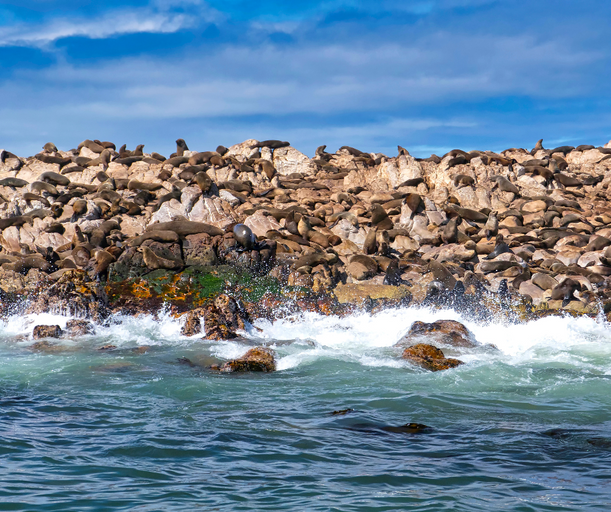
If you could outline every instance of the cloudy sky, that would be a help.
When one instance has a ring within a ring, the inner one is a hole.
[[[25,155],[37,153],[45,142],[53,141],[62,149],[70,149],[86,138],[108,140],[131,147],[143,142],[146,151],[173,152],[175,138],[184,138],[192,149],[206,150],[251,138],[287,140],[310,156],[318,145],[327,144],[329,152],[345,144],[394,156],[398,143],[419,157],[455,148],[500,150],[514,146],[531,148],[540,137],[546,145],[593,143],[602,145],[611,139],[611,2],[599,0],[336,0],[293,2],[274,0],[109,0],[1,0],[0,9],[0,147]]]

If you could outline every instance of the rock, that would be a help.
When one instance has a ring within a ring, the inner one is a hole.
[[[283,227],[270,215],[265,215],[262,210],[258,210],[258,211],[246,218],[244,224],[249,227],[254,234],[259,237],[265,237],[267,232],[271,230],[279,230]]]
[[[238,218],[234,212],[230,204],[219,198],[201,197],[195,204],[189,214],[189,220],[203,223],[215,226],[223,230],[233,224],[238,222]]]
[[[432,371],[439,371],[454,368],[465,363],[461,362],[463,361],[451,358],[446,358],[441,350],[431,345],[425,344],[419,344],[406,348],[402,356],[405,359],[425,369]]]
[[[226,157],[231,156],[239,157],[239,161],[244,161],[250,158],[257,150],[256,148],[252,148],[252,146],[258,144],[258,141],[254,139],[250,139],[238,144],[234,145],[229,148],[227,152],[224,156]]]
[[[365,300],[387,299],[397,301],[409,301],[411,296],[410,292],[408,287],[404,285],[396,286],[376,284],[340,284],[333,291],[339,303],[344,304],[348,303],[357,304],[361,304]]]
[[[82,336],[94,333],[94,327],[92,323],[88,321],[84,320],[73,319],[66,322],[66,331],[68,335],[73,337]]]
[[[201,332],[200,311],[198,310],[193,310],[185,314],[185,322],[181,330],[181,334],[184,336],[193,336]]]
[[[217,255],[212,244],[212,237],[204,232],[199,234],[191,235],[186,236],[183,241],[182,246],[185,264],[188,266],[200,265],[198,266],[212,266],[217,265],[218,261]]]
[[[182,204],[174,198],[162,204],[158,211],[154,213],[151,219],[151,222],[161,222],[159,223],[169,222],[177,220],[187,220],[187,213],[183,204]]]
[[[242,357],[225,363],[217,369],[222,372],[230,373],[239,372],[272,372],[276,370],[275,354],[271,349],[264,347],[256,347],[251,349]]]
[[[283,175],[288,175],[294,173],[298,173],[306,175],[312,174],[316,172],[316,165],[310,161],[308,157],[291,146],[279,148],[274,151],[273,158],[273,164],[278,174]]]
[[[346,270],[350,276],[359,281],[361,281],[373,277],[376,273],[375,269],[370,268],[359,262],[353,262],[346,265]]]
[[[59,338],[62,334],[62,330],[59,325],[36,325],[33,330],[33,335],[32,335],[34,339],[53,338]]]
[[[395,346],[403,347],[409,345],[422,342],[430,343],[432,342],[453,347],[473,348],[479,345],[471,331],[465,326],[459,322],[451,320],[441,320],[430,323],[418,321],[414,322],[407,333]]]
[[[532,282],[532,280],[527,280],[520,283],[519,289],[519,293],[523,295],[528,296],[532,298],[535,305],[540,303],[544,297],[544,290],[540,287]]]
[[[204,308],[204,323],[205,339],[220,340],[233,339],[237,337],[236,329],[245,329],[245,322],[247,318],[246,312],[239,308],[237,302],[231,297],[226,294],[222,294],[217,296],[213,303]]]
[[[22,291],[25,287],[25,276],[14,271],[4,269],[0,267],[0,288],[2,292],[9,293],[18,293]]]
[[[542,273],[534,273],[531,279],[532,283],[533,283],[543,290],[550,290],[554,288],[554,287],[558,285],[558,281],[549,275]]]

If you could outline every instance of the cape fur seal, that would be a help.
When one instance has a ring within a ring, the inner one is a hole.
[[[233,233],[236,240],[245,250],[251,250],[254,248],[257,241],[256,237],[252,231],[249,227],[243,224],[236,224],[233,229]]]
[[[103,152],[106,148],[99,144],[91,140],[87,139],[79,144],[78,148],[79,150],[83,148],[84,147],[86,147],[93,152],[99,154]]]
[[[176,140],[177,149],[176,153],[170,155],[170,159],[174,156],[183,156],[185,151],[189,151],[189,149],[184,139],[180,138]]]
[[[181,238],[192,234],[206,233],[212,236],[223,235],[224,231],[218,227],[199,222],[191,221],[172,221],[168,222],[151,224],[146,228],[145,232],[156,231],[175,231]]]
[[[161,257],[148,247],[144,246],[140,246],[137,250],[142,253],[144,262],[146,266],[149,270],[165,269],[174,270],[180,269],[184,266],[183,262],[171,259]]]
[[[25,180],[13,177],[8,177],[1,180],[0,181],[0,186],[7,186],[11,187],[20,188],[25,186],[29,184],[29,182],[25,181]]]
[[[286,141],[272,140],[266,140],[250,146],[250,149],[260,148],[267,147],[273,150],[280,148],[286,147],[290,146],[290,143]]]
[[[508,244],[504,240],[503,234],[496,234],[496,242],[495,247],[491,253],[482,259],[491,260],[504,253],[512,252]],[[513,262],[508,262],[511,263]]]
[[[67,186],[70,184],[70,180],[63,175],[53,172],[49,171],[41,174],[38,178],[39,180],[54,184],[54,185]]]

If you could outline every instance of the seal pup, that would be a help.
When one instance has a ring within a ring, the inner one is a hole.
[[[451,244],[457,242],[458,232],[458,224],[461,219],[457,215],[456,217],[451,218],[442,231],[441,234],[442,241],[446,244]]]
[[[398,260],[392,259],[388,265],[386,269],[385,278],[384,276],[383,284],[388,285],[397,286],[402,284],[401,271],[399,265]]]
[[[54,143],[50,142],[47,142],[43,147],[43,153],[57,153],[58,151],[58,149]]]
[[[362,252],[367,255],[370,254],[374,254],[377,250],[377,227],[373,227],[369,229],[364,242]]]
[[[503,176],[497,175],[492,177],[491,176],[491,180],[495,181],[495,187],[504,192],[509,192],[514,194],[519,197],[520,193],[518,188],[506,178]]]
[[[213,182],[209,175],[204,171],[200,171],[194,175],[193,179],[204,195],[208,192],[212,186]]]
[[[581,290],[581,286],[579,282],[570,278],[567,278],[552,289],[552,300],[558,300],[562,299],[562,308],[569,304],[572,300],[579,300],[574,296],[574,292]]]
[[[493,259],[502,254],[505,253],[513,252],[505,241],[503,235],[499,233],[496,236],[496,242],[494,250],[490,254],[483,258],[484,259],[489,260]]]
[[[394,226],[392,220],[389,218],[387,213],[384,208],[380,205],[376,203],[372,205],[370,209],[371,217],[371,221],[372,225],[382,230],[391,230]]]
[[[161,269],[176,270],[181,268],[185,265],[181,262],[176,260],[164,258],[158,255],[150,248],[145,246],[140,246],[137,250],[142,253],[144,263],[149,270],[156,270]]]
[[[494,236],[498,235],[498,220],[497,216],[495,212],[491,212],[488,217],[488,219],[484,227],[486,239],[489,240]]]
[[[240,246],[242,247],[237,250],[240,252],[254,249],[256,245],[257,241],[256,237],[250,228],[244,224],[236,224],[233,229],[234,237]]]
[[[110,162],[112,155],[111,151],[107,149],[103,149],[98,157],[89,161],[84,164],[85,167],[100,166],[105,171],[106,171]]]
[[[29,192],[25,192],[22,197],[28,203],[32,201],[37,201],[41,203],[45,206],[50,207],[50,204],[48,200],[36,194]]]
[[[462,188],[467,186],[471,186],[475,184],[475,180],[473,177],[463,174],[459,174],[454,177],[454,178],[453,182],[455,187],[458,188]]]
[[[93,273],[96,280],[101,280],[102,276],[107,275],[108,268],[110,264],[116,262],[116,257],[106,250],[102,249],[95,252],[95,265]]]
[[[71,222],[73,223],[77,221],[79,217],[87,213],[88,208],[88,204],[87,200],[82,199],[78,199],[72,204],[73,214],[71,218]]]

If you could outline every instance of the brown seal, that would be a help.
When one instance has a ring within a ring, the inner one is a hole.
[[[156,254],[153,250],[148,247],[144,246],[139,246],[138,251],[142,253],[144,262],[146,266],[149,270],[154,270],[163,269],[176,270],[181,268],[185,265],[181,262],[175,260],[164,258]]]

